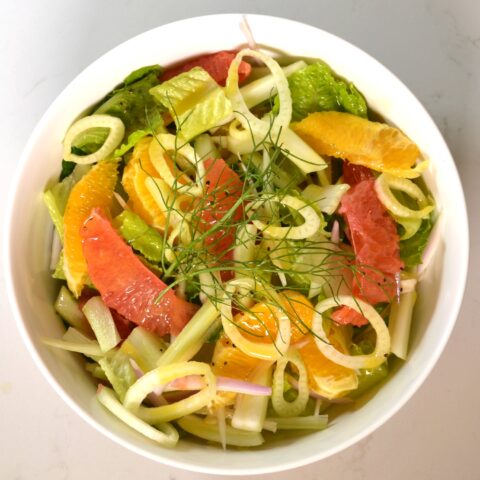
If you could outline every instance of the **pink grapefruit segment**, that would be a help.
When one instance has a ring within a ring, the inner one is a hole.
[[[95,208],[81,228],[82,246],[88,269],[89,276],[108,307],[115,310],[128,320],[150,331],[163,335],[170,333],[177,335],[191,318],[198,307],[176,296],[173,290],[167,290],[167,285],[149,270],[135,255],[132,250],[118,234],[102,210]]]

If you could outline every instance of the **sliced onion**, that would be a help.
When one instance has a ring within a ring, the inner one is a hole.
[[[276,360],[284,355],[288,349],[291,336],[290,321],[287,315],[279,311],[277,319],[278,331],[275,341],[272,343],[259,343],[248,340],[245,337],[233,322],[232,309],[232,296],[238,291],[244,289],[261,293],[267,296],[274,297],[280,306],[281,302],[274,290],[258,284],[251,278],[234,279],[224,286],[224,294],[223,298],[219,303],[219,309],[225,334],[229,337],[233,344],[246,354],[256,358],[267,360]]]
[[[428,204],[427,198],[419,187],[410,180],[403,178],[396,177],[387,173],[383,173],[375,180],[375,189],[379,199],[388,210],[394,215],[408,219],[419,219],[424,218],[430,214],[434,207]],[[402,191],[417,201],[420,208],[419,210],[413,210],[401,204],[392,193],[392,189]]]
[[[287,128],[291,121],[292,109],[292,101],[287,79],[282,69],[278,63],[269,56],[255,50],[247,49],[242,49],[236,56],[230,66],[225,91],[232,104],[233,109],[236,117],[247,131],[251,130],[257,135],[261,137],[266,137],[270,135],[273,139],[277,137],[283,128]],[[239,82],[238,69],[244,56],[249,56],[261,60],[268,68],[271,72],[274,79],[280,103],[279,113],[272,122],[262,120],[253,115],[247,106],[239,88]]]
[[[268,225],[260,220],[252,220],[252,223],[266,236],[271,238],[297,240],[308,238],[317,233],[321,225],[321,220],[313,208],[301,199],[289,195],[279,198],[274,198],[268,201],[277,202],[296,210],[305,220],[302,225],[296,226],[283,227],[272,225]],[[260,199],[259,204],[262,205],[266,203]]]
[[[217,391],[221,391],[245,394],[256,396],[271,396],[272,392],[271,386],[269,387],[249,382],[227,377],[217,377]],[[167,384],[163,390],[165,392],[181,390],[199,390],[205,387],[206,383],[203,377],[199,375],[191,375],[189,376],[177,379]]]
[[[179,437],[178,433],[174,427],[170,424],[166,423],[157,424],[155,428],[141,420],[124,407],[117,399],[113,391],[109,388],[99,385],[97,392],[97,398],[101,404],[122,421],[138,432],[165,447],[173,447],[177,444]]]
[[[333,362],[348,368],[355,369],[375,368],[385,362],[390,352],[390,337],[388,329],[383,319],[371,305],[357,298],[347,295],[340,295],[328,298],[318,303],[315,308],[312,325],[312,330],[315,336],[315,341],[318,349],[329,359]],[[323,320],[322,313],[330,309],[342,305],[348,306],[368,319],[376,333],[377,337],[375,348],[371,354],[367,355],[359,355],[353,356],[341,353],[334,346],[330,344],[327,336],[323,328]]]
[[[278,415],[282,417],[293,417],[299,415],[304,411],[308,401],[309,395],[307,371],[303,361],[297,350],[290,349],[287,353],[278,360],[273,377],[272,400],[272,405]],[[289,362],[292,363],[298,371],[299,377],[297,384],[298,395],[292,402],[285,401],[284,394],[285,370]]]
[[[124,406],[148,423],[155,423],[164,422],[180,418],[194,412],[207,405],[213,400],[216,394],[216,379],[209,366],[204,363],[191,361],[171,364],[159,367],[147,373],[135,382],[129,389],[126,394],[124,401]],[[196,394],[172,404],[156,407],[146,407],[140,406],[149,393],[156,388],[164,385],[177,378],[184,377],[188,375],[204,375],[206,382],[206,386]]]
[[[123,123],[119,118],[108,115],[97,114],[81,118],[72,125],[67,132],[63,142],[64,144],[63,159],[74,162],[78,164],[91,164],[107,158],[110,154],[111,155],[121,142],[125,133],[125,128]],[[77,155],[71,152],[73,143],[79,134],[91,128],[108,128],[109,132],[107,138],[102,146],[95,152],[86,156]]]

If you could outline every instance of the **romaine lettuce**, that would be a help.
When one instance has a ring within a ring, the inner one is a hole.
[[[400,242],[400,256],[406,267],[413,267],[421,263],[422,254],[427,244],[430,233],[433,226],[432,220],[428,217],[422,220],[422,223],[417,232],[410,238]]]
[[[336,78],[329,66],[321,62],[316,62],[292,74],[288,79],[290,89],[292,97],[292,105],[293,109],[292,118],[293,121],[299,121],[305,117],[310,113],[318,111],[345,111],[366,118],[367,116],[367,108],[366,103],[363,97],[352,84]]]
[[[150,93],[169,111],[183,140],[188,141],[222,122],[232,114],[232,107],[223,90],[208,73],[200,67],[196,67],[189,71],[182,73],[163,83],[151,89]]]
[[[114,223],[120,234],[133,248],[139,252],[148,260],[155,262],[160,262],[162,258],[163,246],[163,237],[156,230],[149,226],[137,215],[131,211],[125,210],[115,218]]]
[[[95,109],[94,113],[99,114],[107,114],[120,118],[125,126],[125,138],[128,138],[134,131],[141,130],[152,131],[156,132],[159,127],[163,125],[162,113],[166,110],[154,100],[148,91],[159,83],[158,76],[161,67],[155,67],[150,67],[146,70],[140,69],[130,74],[121,85],[108,94],[98,107]]]

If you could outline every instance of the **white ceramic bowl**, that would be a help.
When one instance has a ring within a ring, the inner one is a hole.
[[[52,227],[40,196],[48,181],[59,174],[63,135],[74,118],[98,100],[131,71],[140,66],[158,63],[166,65],[197,54],[237,48],[247,43],[240,27],[242,16],[235,14],[202,17],[175,22],[144,33],[113,49],[87,68],[61,93],[42,118],[25,148],[8,209],[6,230],[8,237],[3,259],[7,287],[19,328],[35,363],[61,397],[86,421],[108,437],[129,449],[159,462],[190,470],[227,475],[273,472],[296,467],[322,459],[353,444],[376,429],[395,413],[421,385],[440,356],[455,322],[463,294],[468,262],[468,227],[463,193],[452,158],[444,141],[429,115],[409,90],[388,70],[367,54],[343,40],[316,28],[288,20],[266,16],[246,15],[257,43],[270,46],[295,56],[318,57],[328,62],[335,71],[354,82],[367,99],[370,106],[399,127],[419,145],[425,157],[431,159],[432,167],[425,177],[442,213],[441,235],[442,241],[427,275],[421,285],[412,334],[409,358],[405,364],[395,364],[389,379],[368,402],[362,402],[353,410],[342,414],[324,431],[266,444],[261,449],[245,451],[230,450],[225,452],[211,446],[182,441],[174,451],[160,448],[118,421],[95,400],[95,385],[86,373],[78,357],[43,346],[40,336],[58,336],[63,328],[55,316],[52,304],[58,286],[51,280],[48,267]]]

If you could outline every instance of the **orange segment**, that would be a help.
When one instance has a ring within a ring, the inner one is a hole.
[[[217,376],[225,377],[248,381],[254,370],[263,361],[256,358],[251,357],[235,347],[226,335],[222,335],[216,343],[211,365],[213,373]],[[217,406],[228,405],[233,404],[237,394],[230,392],[218,392],[215,402]]]
[[[348,113],[331,111],[313,113],[294,126],[295,132],[321,155],[328,155],[347,160],[352,163],[365,166],[377,171],[386,171],[403,177],[402,172],[410,170],[420,156],[420,152],[417,146],[399,130],[386,124],[370,121]]]
[[[280,294],[283,304],[281,308],[277,306],[260,302],[252,306],[248,312],[242,312],[237,314],[234,319],[235,324],[239,326],[245,333],[249,340],[264,343],[271,343],[277,334],[277,323],[276,318],[283,313],[281,309],[283,308],[289,317],[291,324],[291,344],[296,343],[309,333],[312,324],[313,312],[313,306],[309,300],[299,292],[287,290]]]
[[[158,174],[151,162],[148,151],[151,140],[151,138],[143,139],[135,146],[132,157],[125,168],[122,179],[122,184],[129,197],[129,207],[136,213],[146,222],[155,228],[159,229],[163,229],[165,225],[165,217],[145,185],[145,181],[149,176],[158,177]]]
[[[310,389],[328,398],[334,398],[342,396],[358,387],[358,379],[354,370],[344,367],[333,362],[324,356],[317,347],[312,335],[310,341],[300,348],[299,352],[306,366],[309,384]],[[332,326],[332,330],[329,334],[328,339],[339,351],[346,352],[345,343],[342,338],[341,327],[336,327]]]
[[[108,211],[112,204],[113,194],[117,179],[117,161],[102,161],[97,164],[73,187],[66,206],[64,217],[64,269],[69,289],[78,297],[88,279],[86,262],[82,250],[82,245],[80,233],[80,229],[94,207],[99,207]]]

